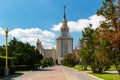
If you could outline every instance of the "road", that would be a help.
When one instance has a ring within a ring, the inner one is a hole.
[[[16,75],[2,79],[3,80],[100,80],[100,79],[93,76],[88,75],[86,72],[82,71],[77,71],[67,67],[63,66],[53,66],[55,67],[50,67],[42,69],[42,70],[37,71],[33,71],[21,72],[24,74],[20,75]]]

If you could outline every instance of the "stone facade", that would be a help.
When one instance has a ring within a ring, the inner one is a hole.
[[[60,35],[56,40],[56,52],[58,55],[58,64],[61,64],[62,61],[69,52],[71,54],[73,51],[73,37],[72,39],[69,33],[69,28],[67,24],[66,15],[65,6],[64,8],[64,17],[62,23],[62,25],[60,29]]]
[[[41,42],[40,42],[38,38],[37,44],[37,48],[39,51],[44,57],[44,58],[51,57],[56,61],[57,59],[58,63],[58,64],[62,64],[63,59],[65,58],[68,53],[71,54],[73,53],[73,51],[76,53],[77,56],[77,51],[73,50],[73,38],[70,36],[69,32],[69,28],[67,24],[66,14],[65,7],[64,8],[64,19],[63,17],[62,25],[60,29],[60,34],[58,38],[56,38],[56,51],[53,47],[53,49],[44,49]]]
[[[38,49],[39,53],[43,55],[44,57],[44,48],[41,41],[38,39],[36,43],[37,51]]]

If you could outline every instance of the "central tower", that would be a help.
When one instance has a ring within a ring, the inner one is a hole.
[[[65,55],[69,53],[70,55],[73,51],[73,38],[71,38],[69,32],[69,28],[67,24],[66,13],[66,8],[64,5],[64,15],[61,28],[60,29],[60,35],[56,40],[56,50],[58,57],[58,64],[62,64],[63,59],[67,56]]]

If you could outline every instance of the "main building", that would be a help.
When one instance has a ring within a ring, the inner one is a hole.
[[[67,53],[68,54],[69,53],[70,55],[73,51],[73,37],[72,39],[69,33],[69,28],[67,24],[66,15],[66,9],[64,5],[64,15],[61,28],[60,29],[60,35],[56,40],[56,52],[58,55],[57,59],[58,57],[58,64],[62,64],[61,63],[65,57]]]
[[[69,32],[69,28],[67,24],[66,13],[66,8],[64,5],[64,14],[61,28],[60,29],[60,34],[58,38],[56,38],[56,51],[53,47],[53,49],[44,49],[41,42],[40,42],[38,38],[37,44],[37,48],[39,51],[44,57],[44,58],[48,57],[52,57],[53,59],[58,61],[58,64],[62,64],[63,59],[65,58],[67,54],[72,54],[73,52],[73,39],[70,35]]]

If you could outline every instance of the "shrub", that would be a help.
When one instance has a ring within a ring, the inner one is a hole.
[[[22,71],[29,70],[28,66],[26,65],[18,65],[13,68],[17,71]]]
[[[17,65],[13,68],[17,71],[23,71],[30,70],[34,70],[41,66],[41,64],[36,64],[34,65]]]
[[[15,67],[10,67],[9,70],[9,74],[14,74],[15,72]]]
[[[45,59],[41,60],[41,65],[44,67],[53,66],[54,64],[54,62],[52,58],[43,58]]]
[[[46,58],[42,60],[41,59],[41,63],[43,67],[48,67],[48,59]]]
[[[4,56],[0,56],[0,67],[5,67],[6,61],[6,57]],[[14,59],[13,58],[9,58],[8,56],[8,66],[12,66],[13,65]]]
[[[0,76],[4,76],[4,73],[6,61],[6,57],[4,56],[0,56]],[[15,73],[15,68],[13,67],[9,67],[12,66],[13,60],[13,58],[8,58],[8,62],[9,74],[11,74]]]
[[[13,67],[9,67],[9,74],[14,74],[15,72],[15,68]],[[4,69],[4,67],[0,67],[0,76],[4,76],[5,67]]]
[[[73,68],[79,71],[83,70],[81,65],[77,65]]]
[[[34,69],[39,69],[37,68],[41,66],[41,64],[35,64],[34,67]]]
[[[0,67],[0,76],[4,76],[4,68],[2,67]]]
[[[72,54],[67,54],[65,59],[63,61],[63,65],[71,67],[75,66],[77,62],[75,60],[75,56]]]
[[[63,65],[67,66],[72,67],[76,65],[76,64],[77,63],[72,60],[68,59],[64,59],[63,61]]]

